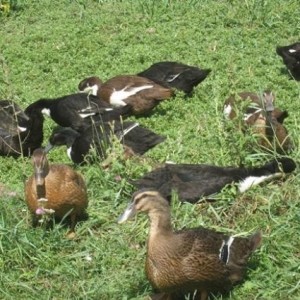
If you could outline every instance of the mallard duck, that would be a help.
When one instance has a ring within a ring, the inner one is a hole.
[[[292,173],[296,168],[296,164],[292,159],[285,157],[277,160],[273,160],[260,167],[249,168],[225,167],[202,164],[167,164],[163,167],[158,168],[146,174],[141,178],[137,180],[129,180],[130,183],[139,189],[146,188],[152,188],[158,191],[166,198],[170,201],[173,190],[177,192],[180,200],[188,202],[195,203],[203,196],[209,196],[220,192],[226,186],[237,182],[239,192],[244,192],[251,187],[267,180],[281,176],[284,173]]]
[[[186,299],[183,295],[197,291],[199,296],[197,299],[206,300],[210,292],[225,292],[229,290],[243,279],[246,271],[248,259],[260,245],[262,240],[261,232],[257,232],[250,236],[246,237],[233,237],[223,233],[200,227],[173,231],[171,221],[171,215],[170,206],[167,200],[158,192],[154,190],[141,190],[134,193],[131,201],[124,212],[118,219],[118,223],[123,223],[142,211],[148,214],[150,221],[150,228],[147,246],[147,251],[145,268],[146,276],[155,290],[164,294],[160,299]]]
[[[244,120],[246,125],[251,127],[251,132],[258,135],[258,142],[264,149],[275,150],[280,153],[291,150],[293,148],[293,144],[287,130],[283,124],[284,119],[288,116],[288,112],[274,107],[275,97],[272,91],[268,90],[265,90],[261,97],[255,93],[245,92],[237,94],[243,102],[249,99],[250,102],[244,113]],[[237,104],[234,97],[232,96],[225,101],[223,108],[223,112],[225,117],[233,120],[237,114]]]
[[[137,155],[142,155],[146,152],[166,139],[167,137],[161,136],[150,130],[141,126],[137,123],[133,122],[127,122],[121,123],[116,121],[112,124],[108,123],[95,124],[89,127],[84,132],[79,133],[69,128],[61,128],[54,131],[49,140],[49,142],[45,149],[47,152],[54,146],[59,146],[66,145],[69,158],[75,163],[83,163],[87,154],[89,153],[91,149],[95,149],[98,157],[102,159],[105,159],[107,155],[107,150],[111,145],[113,136],[115,136],[121,144],[125,147],[124,153],[127,157],[129,153]]]
[[[296,42],[296,43],[286,46],[277,46],[276,51],[278,55],[282,57],[283,62],[286,66],[293,78],[297,80],[300,80],[300,42]]]
[[[42,113],[38,111],[34,110],[30,111],[25,109],[24,113],[21,111],[17,116],[17,120],[14,120],[14,116],[11,118],[6,119],[5,123],[0,129],[0,156],[9,156],[18,157],[22,155],[25,156],[30,156],[34,150],[41,147],[43,140],[43,123],[44,119]]]
[[[243,101],[250,101],[244,112],[244,119],[248,125],[253,125],[253,123],[257,117],[263,110],[263,109],[267,109],[272,112],[272,116],[276,118],[279,123],[283,123],[284,119],[289,116],[287,111],[282,111],[278,108],[274,108],[275,98],[274,93],[270,90],[265,90],[261,96],[258,94],[250,92],[244,92],[238,93],[238,97]],[[234,119],[237,115],[237,111],[238,107],[234,96],[230,96],[225,102],[223,106],[223,113],[226,118],[230,119]]]
[[[133,114],[138,115],[146,113],[158,105],[161,101],[169,98],[173,95],[173,91],[171,89],[163,87],[144,77],[132,75],[120,75],[112,78],[103,83],[102,83],[101,79],[95,76],[86,78],[79,83],[78,87],[79,91],[90,92],[109,103],[115,107],[125,106],[127,103],[133,106]]]
[[[163,62],[159,62],[152,65],[147,69],[137,74],[138,75],[149,79],[160,85],[164,86],[168,88],[175,88],[184,92],[187,94],[190,94],[196,86],[202,82],[209,74],[211,71],[211,69],[200,69],[197,67],[184,64],[176,62],[164,61]]]
[[[76,218],[81,216],[88,204],[87,192],[84,180],[81,174],[75,171],[69,166],[62,164],[49,164],[46,153],[43,149],[36,149],[33,153],[32,158],[32,162],[34,169],[34,174],[25,182],[25,193],[26,203],[30,212],[35,216],[41,216],[45,214],[51,214],[60,219],[64,218],[68,213],[70,217],[71,223],[70,234],[74,232],[76,223]]]
[[[99,121],[106,122],[114,120],[120,120],[120,118],[124,119],[132,115],[132,108],[130,105],[119,108],[114,108],[106,102],[92,95],[87,95],[83,93],[78,93],[76,94],[68,95],[55,99],[40,99],[31,104],[27,107],[27,111],[34,110],[32,109],[38,110],[52,118],[58,125],[65,127],[70,127],[77,131],[82,131],[87,126]]]

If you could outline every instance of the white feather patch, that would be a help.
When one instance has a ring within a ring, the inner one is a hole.
[[[95,115],[95,113],[81,113],[78,115],[82,118],[86,118],[86,117]]]
[[[97,84],[96,84],[92,86],[87,86],[86,89],[85,87],[83,91],[79,91],[82,92],[87,93],[91,93],[92,95],[97,96],[98,90],[99,88]]]
[[[291,49],[287,50],[291,53],[294,53],[298,51],[294,49],[293,49]]]
[[[18,126],[19,131],[22,132],[26,131],[28,129],[25,127]]]
[[[50,110],[51,109],[45,108],[44,109],[43,108],[41,112],[49,117],[51,117]]]
[[[70,148],[67,148],[67,156],[68,156],[70,160],[72,160],[71,155],[72,147],[68,147]]]
[[[252,116],[257,113],[262,111],[262,109],[258,109],[254,112],[249,114],[244,114],[243,120],[246,121]]]
[[[117,107],[121,106],[125,106],[127,104],[122,100],[124,100],[133,95],[134,95],[143,90],[153,88],[153,85],[144,85],[142,86],[130,88],[126,87],[119,91],[114,90],[110,97],[110,104]]]
[[[256,176],[250,176],[239,182],[238,190],[242,193],[246,191],[248,189],[255,185],[260,184],[260,183],[269,179],[281,177],[283,175],[280,173],[276,173],[271,175],[255,177]]]
[[[232,111],[232,107],[229,103],[228,105],[225,105],[223,109],[223,113],[226,118],[229,118],[230,114]]]
[[[223,240],[222,244],[219,250],[219,259],[223,261],[226,265],[228,263],[230,255],[230,248],[234,240],[235,239],[231,236],[230,235],[227,241],[225,241]],[[227,249],[226,250],[224,249],[225,245]],[[224,253],[227,256],[225,257],[224,258]],[[225,262],[224,260],[225,258]]]

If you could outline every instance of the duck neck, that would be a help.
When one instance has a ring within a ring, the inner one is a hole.
[[[164,235],[164,236],[168,235],[172,235],[173,233],[171,222],[171,214],[169,209],[165,209],[159,208],[161,209],[156,209],[149,212],[150,224],[150,232],[149,234],[151,239],[151,236]]]
[[[267,111],[266,114],[266,135],[269,139],[270,138],[274,135],[273,120],[272,111]]]

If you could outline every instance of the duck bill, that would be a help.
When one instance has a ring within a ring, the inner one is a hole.
[[[270,99],[269,98],[266,102],[266,107],[265,107],[267,112],[270,112],[274,110],[274,105],[272,100]]]
[[[135,205],[132,201],[127,207],[123,213],[123,214],[119,216],[118,221],[119,224],[126,222],[126,221],[136,215],[136,210]]]
[[[48,143],[44,149],[44,151],[47,153],[55,146],[50,143]]]
[[[35,171],[35,177],[36,185],[40,185],[39,186],[44,184],[45,180],[44,173],[42,168],[37,168]]]

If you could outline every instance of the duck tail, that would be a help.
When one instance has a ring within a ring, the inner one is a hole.
[[[251,253],[254,253],[260,246],[262,242],[262,233],[259,231],[258,231],[251,236],[249,238],[251,245]]]

